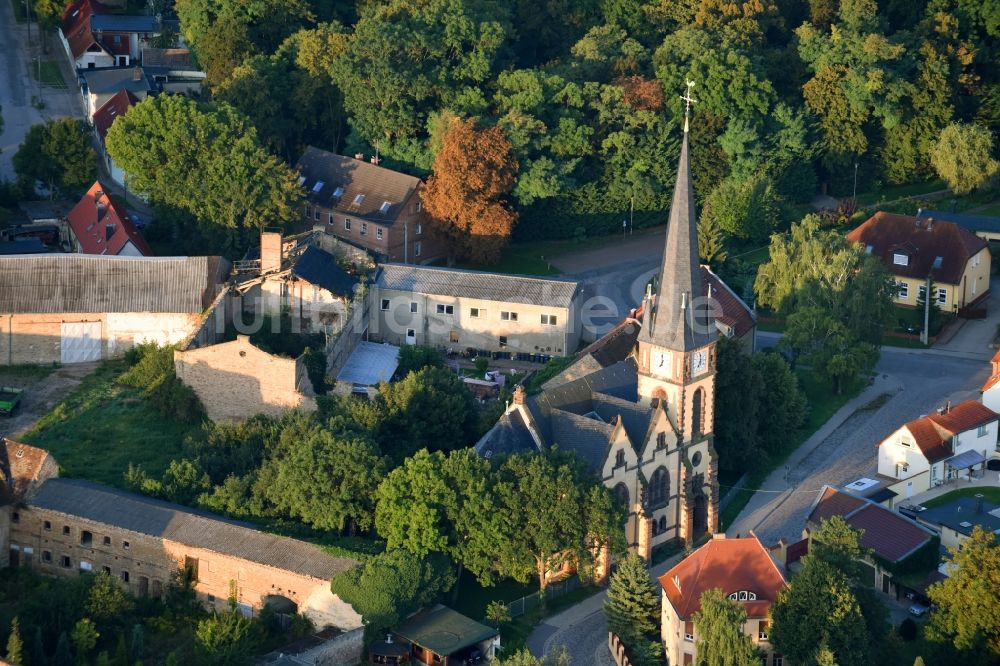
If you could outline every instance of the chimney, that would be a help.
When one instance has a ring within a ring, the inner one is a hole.
[[[372,156],[370,159],[371,164],[375,165],[379,165],[380,159],[376,156]]]
[[[921,216],[923,211],[922,207],[918,207],[917,214],[916,212],[916,217],[919,219]]]
[[[523,385],[518,384],[515,388],[513,394],[513,404],[518,405],[523,405],[525,401],[526,394]]]
[[[926,228],[928,231],[932,230],[933,226],[934,220],[933,218],[928,218]]]
[[[143,74],[142,68],[137,67],[133,69],[133,81],[141,81]]]
[[[951,403],[949,399],[946,403],[945,409],[945,413],[950,413],[951,405]]]
[[[976,514],[983,514],[983,499],[984,495],[982,493],[978,493],[974,496],[976,500]]]
[[[282,234],[275,232],[265,232],[261,232],[260,271],[262,275],[271,272],[280,270],[282,263]]]
[[[364,157],[363,153],[358,152],[360,153],[355,153],[354,158],[355,159],[360,161],[364,161]]]

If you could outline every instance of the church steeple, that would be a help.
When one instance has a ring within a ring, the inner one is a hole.
[[[691,82],[688,82],[688,94],[681,98],[686,102],[683,138],[671,208],[669,216],[664,254],[654,306],[651,313],[645,317],[638,340],[675,351],[686,352],[707,345],[715,339],[716,333],[700,278],[697,236],[697,224],[694,195],[691,181],[689,159],[689,118]]]

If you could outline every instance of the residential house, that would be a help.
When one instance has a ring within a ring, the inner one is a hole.
[[[383,264],[379,269],[372,292],[373,314],[370,333],[373,338],[396,344],[417,344],[455,350],[510,354],[514,358],[529,356],[566,356],[575,352],[579,344],[581,333],[576,301],[581,291],[576,281],[403,264]]]
[[[0,257],[0,343],[0,365],[68,363],[95,361],[119,356],[136,343],[174,344],[195,333],[203,323],[203,312],[212,304],[229,272],[228,263],[222,257],[174,257],[160,258],[75,254],[48,254],[42,255]]]
[[[949,405],[937,412],[908,422],[878,444],[878,475],[897,481],[888,487],[906,499],[983,466],[997,452],[998,414],[978,401],[970,400],[954,406]]]
[[[112,180],[122,187],[127,187],[127,177],[123,170],[112,159],[106,148],[106,139],[108,131],[116,119],[125,115],[130,108],[138,104],[139,100],[131,91],[122,88],[94,113],[92,121],[104,161]]]
[[[87,69],[113,67],[118,64],[116,57],[97,40],[91,29],[90,20],[93,15],[108,13],[108,8],[95,0],[78,0],[67,5],[62,17],[59,36],[68,58],[75,69]]]
[[[408,645],[410,658],[416,663],[431,666],[460,666],[464,664],[491,662],[499,645],[499,633],[495,628],[484,625],[442,605],[438,605],[432,609],[420,612],[409,617],[398,627],[392,631],[392,638],[388,641],[377,641],[369,650],[372,657],[398,657],[398,645]],[[398,663],[389,661],[375,663]]]
[[[972,497],[964,496],[954,498],[946,503],[932,508],[915,507],[908,510],[900,508],[901,513],[908,515],[940,536],[942,546],[952,549],[960,549],[977,526],[988,532],[1000,535],[1000,504],[986,501],[981,493]]]
[[[888,213],[880,211],[847,235],[849,241],[862,245],[868,253],[879,258],[895,278],[898,289],[894,302],[907,306],[916,306],[920,295],[925,291],[928,278],[932,279],[933,301],[945,312],[955,312],[982,301],[989,291],[991,255],[986,241],[957,224],[930,217],[917,217]]]
[[[920,555],[932,550],[936,556],[940,542],[932,531],[897,513],[870,500],[847,493],[825,485],[811,505],[803,537],[812,540],[814,531],[826,520],[834,516],[841,516],[849,526],[862,532],[860,542],[863,547],[870,550],[874,556],[861,561],[867,580],[878,590],[898,597],[904,584],[893,580],[893,571],[898,571],[919,564]]]
[[[162,92],[187,94],[196,96],[200,94],[202,84],[207,75],[195,63],[188,49],[180,48],[161,48],[143,47],[141,60],[143,69],[153,80]]]
[[[769,640],[771,608],[781,591],[787,587],[785,572],[753,533],[746,537],[726,538],[726,534],[718,534],[657,579],[662,589],[661,636],[668,664],[687,665],[699,663],[696,646],[699,637],[693,616],[699,612],[702,593],[719,588],[725,596],[745,609],[748,617],[741,629],[761,652],[761,664],[768,666],[783,666],[783,657],[775,651]]]
[[[91,187],[67,216],[75,251],[83,254],[117,256],[151,256],[152,252],[123,207],[112,199],[98,180]]]
[[[359,564],[353,559],[332,556],[313,544],[258,531],[252,527],[205,512],[81,480],[58,478],[52,473],[19,501],[3,506],[3,513],[9,515],[9,537],[2,551],[10,553],[9,566],[25,566],[50,576],[74,576],[86,572],[105,572],[117,578],[128,591],[139,597],[161,597],[175,572],[184,568],[191,578],[197,598],[210,609],[225,610],[235,581],[237,608],[249,617],[268,605],[279,613],[302,613],[318,627],[332,626],[349,631],[363,625],[360,616],[344,601],[330,591],[330,578]]]
[[[159,20],[155,16],[96,13],[90,17],[90,28],[95,40],[115,57],[115,66],[124,67],[138,64],[142,48],[155,36],[160,32]]]
[[[1000,413],[1000,351],[997,351],[991,359],[991,374],[980,390],[982,395],[981,400],[984,405],[995,412]]]
[[[517,451],[545,450],[552,446],[576,452],[603,484],[618,495],[627,509],[626,537],[630,549],[648,559],[653,548],[676,539],[688,543],[716,529],[718,500],[717,463],[714,446],[716,347],[718,332],[699,272],[695,203],[690,177],[688,135],[684,132],[660,275],[655,297],[644,300],[641,319],[628,318],[581,352],[567,368],[544,384],[539,394],[528,396],[521,386],[515,390],[512,403],[491,430],[474,447],[485,458]]]
[[[445,256],[446,250],[444,242],[429,233],[429,218],[422,208],[420,194],[423,184],[419,178],[388,169],[365,161],[360,154],[354,158],[339,155],[309,146],[298,162],[299,183],[305,191],[307,200],[303,210],[305,224],[324,223],[331,234],[371,252],[381,261],[425,264]]]
[[[922,211],[924,216],[955,223],[989,242],[1000,241],[1000,216],[971,213],[961,213],[931,210]]]
[[[146,98],[154,89],[141,67],[120,69],[87,70],[82,73],[84,84],[83,95],[88,117],[93,122],[94,115],[113,98],[123,90],[128,91],[137,102]]]

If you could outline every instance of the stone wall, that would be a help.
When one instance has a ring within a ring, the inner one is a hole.
[[[611,632],[608,633],[608,647],[617,666],[631,666],[631,663],[625,653],[625,649],[618,636]]]
[[[195,588],[198,599],[208,606],[223,610],[228,602],[232,582],[236,585],[237,601],[252,612],[261,608],[268,596],[282,596],[297,604],[299,612],[312,619],[317,626],[331,625],[343,629],[352,629],[362,626],[361,618],[351,606],[329,591],[329,582],[228,555],[195,547],[49,510],[29,506],[18,510],[18,520],[10,525],[10,546],[23,554],[27,548],[32,550],[30,565],[43,574],[57,576],[72,576],[84,571],[108,571],[136,596],[160,596],[165,590],[174,571],[196,561],[197,577]],[[90,536],[89,544],[82,543],[86,531]]]
[[[238,336],[235,341],[173,353],[177,377],[196,392],[212,420],[241,420],[259,413],[277,416],[290,409],[316,410],[316,403],[302,358],[290,359],[269,354],[252,345],[247,336]]]
[[[270,664],[285,664],[289,662],[306,666],[353,666],[361,663],[364,644],[364,628],[360,627],[343,633],[337,633],[329,629],[301,642],[278,650],[266,656],[259,662],[260,666],[266,666]]]

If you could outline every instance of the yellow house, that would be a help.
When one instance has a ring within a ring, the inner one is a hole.
[[[929,217],[917,217],[893,214],[880,211],[847,235],[847,240],[863,245],[868,253],[879,257],[896,279],[898,291],[895,301],[900,305],[915,307],[926,288],[927,278],[931,276],[934,302],[945,312],[954,312],[981,301],[988,294],[991,256],[987,242],[970,231],[954,223]]]

